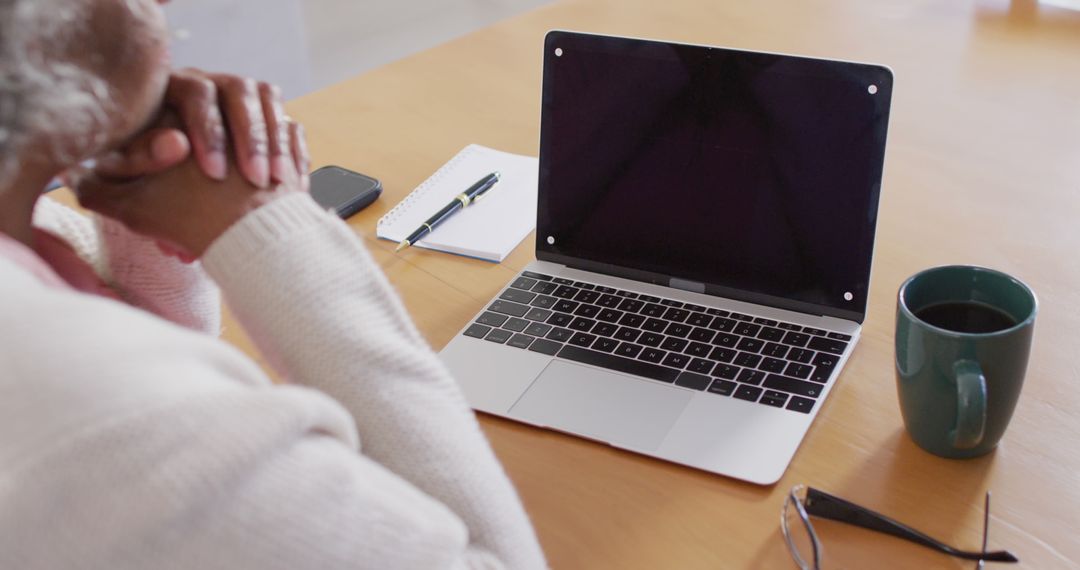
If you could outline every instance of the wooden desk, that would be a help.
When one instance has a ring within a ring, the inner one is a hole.
[[[794,483],[808,483],[888,514],[951,543],[976,549],[980,539],[983,491],[995,493],[989,545],[1012,549],[1028,568],[1062,568],[1080,565],[1080,453],[1075,448],[1080,432],[1077,341],[1080,323],[1080,13],[1033,5],[965,0],[877,1],[576,0],[556,3],[290,103],[289,112],[306,124],[316,166],[334,162],[381,178],[385,196],[350,222],[372,249],[432,345],[439,348],[517,271],[532,259],[533,239],[528,239],[501,265],[413,249],[394,255],[392,243],[374,240],[375,220],[464,145],[474,142],[517,153],[537,153],[542,36],[548,29],[561,28],[876,62],[893,67],[896,83],[868,318],[861,342],[782,481],[774,487],[753,486],[490,417],[481,423],[521,493],[554,568],[790,568],[777,523],[783,496]],[[1002,445],[987,457],[964,461],[943,460],[921,451],[906,437],[896,401],[892,360],[895,293],[902,279],[922,268],[945,263],[979,263],[1017,275],[1034,287],[1042,304],[1024,393]],[[897,540],[823,521],[819,526],[829,568],[969,568],[974,567]]]

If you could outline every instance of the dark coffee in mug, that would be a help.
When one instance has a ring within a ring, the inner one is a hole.
[[[930,305],[915,311],[915,316],[919,319],[936,327],[955,332],[980,334],[996,332],[1015,326],[1018,322],[1002,310],[976,302],[945,302]]]

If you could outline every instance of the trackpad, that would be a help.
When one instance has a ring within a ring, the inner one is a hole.
[[[596,369],[554,359],[545,369],[540,376],[509,412],[509,416],[534,424],[581,435],[633,450],[655,451],[692,397],[692,393],[663,384]]]

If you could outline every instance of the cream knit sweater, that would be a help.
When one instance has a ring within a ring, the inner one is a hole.
[[[542,568],[546,563],[520,502],[455,383],[411,323],[398,298],[351,229],[299,193],[258,209],[226,232],[206,253],[201,265],[185,266],[158,254],[154,245],[109,222],[94,227],[72,211],[43,199],[35,223],[62,234],[136,306],[45,285],[21,267],[0,258],[0,569],[337,569]],[[219,327],[217,290],[205,276],[209,274],[261,351],[293,384],[274,386],[250,359],[209,333]]]

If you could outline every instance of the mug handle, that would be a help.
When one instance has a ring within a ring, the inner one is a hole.
[[[978,363],[970,360],[962,360],[955,363],[954,367],[955,381],[957,389],[957,415],[956,426],[950,433],[950,439],[954,447],[958,449],[971,449],[983,441],[986,424],[986,409],[987,391],[985,377]]]

